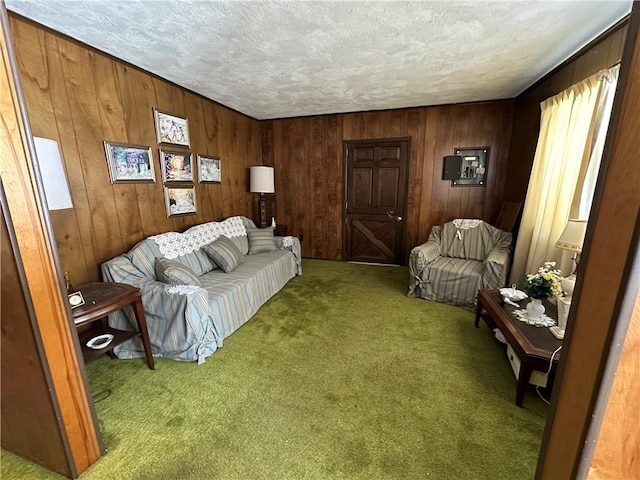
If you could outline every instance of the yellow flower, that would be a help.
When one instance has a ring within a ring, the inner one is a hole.
[[[560,271],[554,268],[556,262],[546,262],[543,266],[539,268],[537,273],[533,274],[529,274],[521,280],[521,288],[530,296],[534,298],[543,298],[552,296],[559,297],[563,294],[560,281],[561,281]]]

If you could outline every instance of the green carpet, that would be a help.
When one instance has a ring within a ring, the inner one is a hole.
[[[516,382],[506,358],[505,347],[497,342],[483,322],[480,330],[473,327],[473,313],[460,308],[406,297],[408,269],[305,259],[302,276],[294,279],[202,365],[157,359],[155,372],[148,369],[144,360],[112,360],[104,357],[86,367],[92,395],[108,390],[112,394],[95,405],[107,453],[79,478],[83,479],[397,479],[520,479],[533,478],[547,407],[533,392],[526,396],[523,409],[514,404]],[[2,479],[62,479],[3,450]]]

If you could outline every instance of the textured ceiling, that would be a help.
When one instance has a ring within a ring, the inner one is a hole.
[[[630,11],[631,1],[549,1],[491,2],[485,1],[365,2],[267,1],[262,2],[157,0],[6,0],[7,8],[255,118],[262,119],[512,98]]]

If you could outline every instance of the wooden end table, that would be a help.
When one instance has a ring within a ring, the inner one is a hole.
[[[483,308],[487,311],[490,318],[501,331],[521,361],[521,365],[517,383],[515,404],[521,407],[531,374],[534,370],[546,372],[549,368],[549,363],[555,350],[562,345],[562,340],[556,339],[550,332],[548,328],[530,325],[515,318],[512,312],[518,308],[504,303],[503,299],[498,290],[479,290],[475,321],[475,327],[478,328]],[[546,315],[557,320],[557,308],[545,299]],[[560,351],[553,358],[552,372],[550,374],[549,382],[551,382],[551,376],[559,361]],[[519,303],[522,309],[531,299],[527,298]],[[485,317],[485,323],[491,327]]]
[[[277,236],[287,236],[287,225],[281,224],[276,224],[275,228],[274,229],[274,235]]]
[[[141,294],[139,289],[130,285],[119,283],[106,282],[102,283],[91,283],[80,286],[77,290],[81,292],[85,300],[84,304],[72,310],[73,317],[76,328],[95,323],[90,329],[79,334],[79,338],[85,363],[89,362],[103,354],[111,352],[114,347],[130,339],[139,335],[143,344],[148,365],[150,369],[155,369],[151,346],[149,339],[145,315],[141,299]],[[132,305],[139,331],[126,331],[112,328],[100,321],[111,313],[118,311],[128,305]],[[86,346],[87,342],[92,338],[98,335],[108,333],[114,336],[113,340],[105,347],[101,349],[93,349]]]

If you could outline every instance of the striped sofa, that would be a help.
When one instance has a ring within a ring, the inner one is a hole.
[[[427,242],[412,249],[409,262],[410,272],[410,283],[408,296],[417,297],[473,309],[478,289],[494,289],[503,287],[507,281],[511,253],[512,235],[496,228],[481,220],[457,219],[440,226],[433,226]]]
[[[251,318],[265,302],[281,289],[290,279],[301,273],[301,252],[299,239],[292,237],[275,237],[276,250],[263,253],[248,254],[247,228],[256,228],[248,217],[230,217],[222,222],[211,222],[193,227],[182,233],[172,232],[149,237],[136,245],[128,252],[102,264],[103,281],[127,283],[140,288],[154,356],[201,363],[223,344],[223,340]],[[230,238],[243,255],[244,261],[228,274],[222,271],[202,249],[222,235]],[[156,261],[161,258],[174,260],[187,267],[196,275],[200,285],[167,284],[159,281],[156,272]],[[128,307],[109,316],[110,327],[125,330],[136,330],[136,324],[132,309]],[[136,337],[114,348],[117,358],[133,358],[145,356],[140,338]]]

